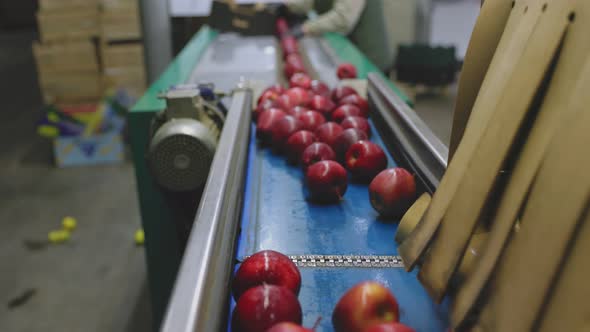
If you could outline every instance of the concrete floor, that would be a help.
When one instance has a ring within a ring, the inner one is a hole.
[[[133,235],[140,225],[133,170],[130,162],[120,165],[58,169],[53,166],[50,142],[36,136],[35,123],[40,114],[41,104],[30,46],[35,34],[28,32],[0,32],[0,96],[2,103],[0,129],[0,331],[13,332],[44,331],[149,331],[151,320],[147,298],[144,249],[134,245]],[[61,218],[69,215],[77,218],[79,226],[68,243],[61,245],[47,245],[47,232],[60,227]]]

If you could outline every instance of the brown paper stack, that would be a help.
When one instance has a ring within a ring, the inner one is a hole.
[[[577,230],[584,229],[590,195],[590,154],[583,152],[584,143],[590,143],[590,113],[582,111],[590,103],[590,45],[587,33],[590,29],[590,2],[582,0],[486,0],[473,34],[461,79],[451,145],[453,155],[446,172],[425,213],[411,218],[421,220],[400,245],[399,250],[408,270],[420,265],[419,279],[434,299],[440,301],[447,294],[452,296],[451,317],[454,328],[486,331],[521,331],[555,328],[561,314],[570,318],[569,330],[582,330],[584,322],[583,298],[570,283],[579,282],[580,290],[589,290],[581,283],[584,279],[572,272],[570,258],[580,260],[580,253],[589,238]],[[580,307],[567,305],[567,295],[580,300]],[[588,264],[581,264],[580,271],[589,272]],[[476,251],[478,256],[467,254]]]

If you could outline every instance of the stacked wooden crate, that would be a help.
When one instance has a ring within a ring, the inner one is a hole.
[[[39,76],[39,83],[46,103],[64,103],[93,102],[99,100],[107,89],[123,88],[133,95],[139,96],[145,88],[145,74],[138,4],[138,0],[40,0],[40,9],[37,15],[40,37],[40,42],[34,43],[33,48]]]
[[[101,15],[101,40],[100,44],[103,69],[103,83],[106,88],[123,88],[133,95],[139,96],[145,89],[146,81],[144,61],[144,54],[141,39],[142,38],[138,4],[138,0],[103,0]]]
[[[33,49],[36,60],[39,78],[39,83],[46,103],[59,102],[78,102],[98,99],[102,92],[99,64],[95,45],[93,40],[99,35],[99,8],[97,0],[40,0],[40,9],[37,16],[40,35],[40,42],[34,43]]]

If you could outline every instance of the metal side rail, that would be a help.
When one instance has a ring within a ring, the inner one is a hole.
[[[222,133],[219,145],[213,161],[208,179],[192,229],[161,330],[168,332],[221,331],[226,327],[228,314],[230,281],[234,265],[234,253],[243,197],[245,173],[247,166],[247,160],[252,99],[250,90],[239,90],[233,93],[232,103]]]
[[[374,122],[390,150],[394,152],[394,158],[400,165],[409,169],[417,176],[426,187],[425,189],[431,193],[435,191],[447,167],[448,149],[409,105],[402,100],[395,92],[390,89],[386,81],[377,74],[371,73],[368,77],[369,83],[368,87],[369,99],[372,104]]]

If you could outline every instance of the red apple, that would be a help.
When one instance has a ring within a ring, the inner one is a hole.
[[[399,322],[399,311],[398,304],[395,298],[387,288],[376,282],[363,282],[350,289],[341,297],[334,310],[332,317],[333,326],[336,332],[362,332],[367,328],[380,323]]]
[[[304,151],[301,158],[304,171],[308,170],[308,167],[318,162],[326,160],[336,160],[336,155],[332,148],[328,144],[321,142],[316,142],[307,147]]]
[[[308,146],[317,141],[316,137],[311,131],[305,130],[300,130],[291,135],[288,139],[285,145],[285,150],[287,157],[287,161],[290,163],[295,164],[301,161],[301,157],[303,152]]]
[[[282,322],[274,326],[265,332],[314,332],[314,330],[305,328],[299,325],[293,323],[287,322]]]
[[[337,67],[337,75],[339,79],[352,79],[357,78],[357,72],[356,68],[353,64],[349,63],[343,63]]]
[[[362,331],[365,332],[416,332],[415,330],[407,326],[400,323],[382,323],[374,325],[373,325]]]
[[[354,178],[363,181],[370,181],[378,174],[387,168],[387,158],[385,153],[382,148],[378,145],[369,141],[364,140],[356,143],[351,146],[346,153],[345,158],[345,166],[351,173]]]
[[[314,94],[324,96],[330,98],[331,92],[329,87],[324,83],[318,80],[312,80],[311,85],[311,90]]]
[[[385,217],[401,218],[413,203],[416,196],[416,186],[414,176],[406,170],[402,168],[392,168],[383,171],[377,175],[369,185],[369,194],[371,204],[375,210]]]
[[[290,63],[285,63],[284,69],[284,73],[285,75],[288,79],[291,78],[294,74],[299,73],[306,73],[306,69],[302,66],[297,66]]]
[[[296,106],[298,106],[295,99],[286,94],[284,94],[280,96],[278,100],[276,100],[276,105],[284,110],[289,110]]]
[[[283,118],[287,115],[285,112],[280,109],[276,108],[272,108],[262,112],[258,118],[256,132],[256,137],[260,139],[264,143],[270,143],[272,135],[272,130],[274,127],[275,122]]]
[[[253,120],[256,122],[261,113],[272,108],[278,108],[283,109],[283,108],[280,102],[280,97],[276,98],[278,99],[270,98],[266,99],[259,103],[255,110],[253,111],[252,116]]]
[[[357,106],[361,111],[362,112],[362,116],[367,117],[368,117],[369,113],[369,105],[366,99],[363,98],[356,94],[351,94],[339,100],[339,105],[350,104]]]
[[[264,92],[263,92],[258,99],[257,104],[258,105],[259,105],[264,102],[264,101],[269,99],[274,100],[278,99],[282,93],[278,93],[275,91],[268,90]]]
[[[286,90],[282,85],[278,84],[274,84],[269,87],[263,91],[256,104],[260,104],[263,99],[268,99],[264,97],[266,95],[270,96],[279,95],[283,94]]]
[[[297,117],[302,114],[309,111],[311,110],[307,108],[302,106],[295,106],[287,111],[287,114]]]
[[[302,122],[304,126],[304,129],[308,130],[313,131],[318,127],[321,125],[323,125],[326,121],[323,115],[318,112],[314,111],[307,111],[296,115],[296,118]]]
[[[290,36],[284,36],[281,41],[281,45],[283,52],[285,56],[290,55],[288,54],[298,53],[298,45],[297,41],[294,37]]]
[[[316,128],[315,133],[319,141],[326,143],[332,147],[336,141],[336,140],[343,130],[341,126],[336,123],[332,122],[328,122]]]
[[[292,291],[285,287],[274,285],[263,284],[255,287],[248,290],[240,296],[233,313],[232,322],[232,332],[265,332],[270,328],[280,322],[291,322],[301,324],[302,320],[302,310],[296,296]]]
[[[327,118],[329,118],[336,105],[328,98],[320,95],[315,95],[311,100],[310,104],[310,108],[317,111],[321,113]]]
[[[353,88],[349,86],[339,86],[332,91],[332,100],[337,103],[339,103],[341,99],[345,98],[347,96],[352,95],[356,95],[357,91]]]
[[[286,115],[281,119],[277,120],[273,125],[272,132],[272,141],[271,143],[276,152],[282,152],[284,145],[289,137],[296,132],[303,129],[303,123],[292,116]]]
[[[344,129],[355,128],[365,132],[369,138],[371,135],[371,127],[367,119],[363,117],[359,116],[350,116],[346,118],[340,123],[343,128]]]
[[[361,116],[362,112],[360,110],[357,106],[349,104],[344,104],[346,105],[342,105],[335,109],[331,116],[331,119],[335,122],[341,123],[344,119],[350,116]]]
[[[303,60],[301,56],[297,53],[292,53],[294,54],[290,54],[285,57],[285,62],[286,64],[290,64],[296,67],[300,68],[305,69],[305,65]]]
[[[289,28],[287,20],[284,18],[278,18],[275,25],[277,34],[280,37],[286,36],[288,34],[289,30]]]
[[[347,188],[347,172],[339,163],[329,160],[324,160],[311,165],[306,172],[306,180],[312,200],[321,203],[331,203],[340,201]]]
[[[290,290],[297,296],[301,285],[301,276],[299,271],[295,264],[286,256],[278,252],[270,250],[265,250],[256,253],[242,262],[234,277],[232,284],[232,290],[235,300],[239,299],[243,293],[249,289],[259,285],[266,284],[282,286]]]
[[[338,159],[343,161],[346,153],[351,146],[356,143],[363,140],[369,139],[365,132],[359,130],[354,128],[348,128],[350,129],[343,130],[341,134],[337,138],[332,146],[336,154]]]
[[[308,90],[298,87],[294,87],[289,89],[285,92],[283,96],[286,95],[292,100],[293,104],[293,106],[306,106],[310,105],[313,96],[312,95]]]
[[[311,88],[311,84],[312,80],[311,79],[307,74],[303,73],[299,72],[301,73],[296,73],[290,77],[289,82],[290,87],[299,87],[308,90]]]

